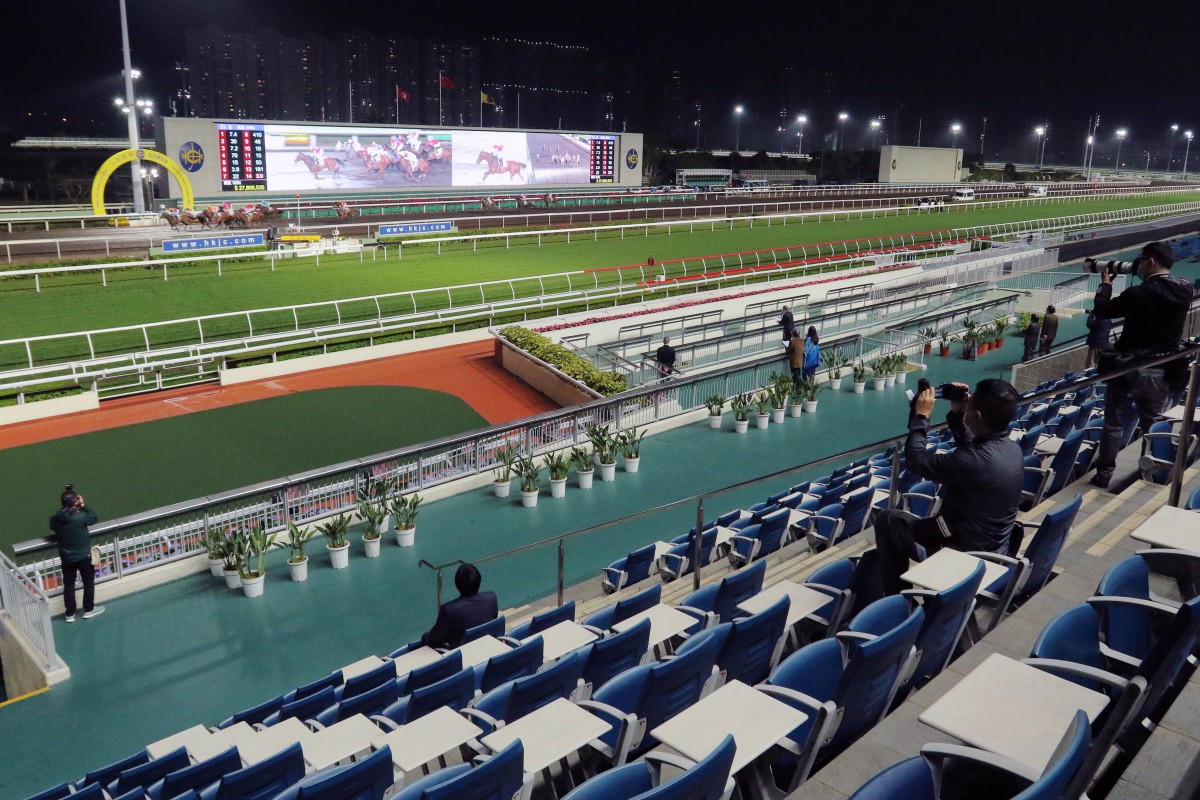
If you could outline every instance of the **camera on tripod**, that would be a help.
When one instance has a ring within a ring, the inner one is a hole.
[[[1086,271],[1095,274],[1123,275],[1130,274],[1136,274],[1141,256],[1131,261],[1112,260],[1102,261],[1092,258],[1085,258],[1082,265]]]

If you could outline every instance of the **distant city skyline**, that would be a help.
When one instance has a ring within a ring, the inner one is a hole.
[[[1195,7],[1150,3],[1115,15],[1020,2],[992,8],[934,1],[910,8],[802,7],[778,2],[726,8],[718,15],[672,0],[649,5],[622,0],[559,13],[547,3],[511,2],[500,7],[471,5],[401,8],[354,0],[333,4],[302,0],[211,0],[201,5],[152,0],[128,0],[134,66],[143,72],[137,89],[165,116],[182,80],[177,64],[190,69],[187,36],[212,24],[225,33],[261,35],[264,31],[335,41],[363,33],[415,43],[417,49],[484,48],[487,39],[513,39],[586,49],[591,74],[574,76],[581,97],[565,103],[574,128],[639,130],[660,144],[729,150],[737,139],[743,150],[796,152],[803,114],[805,151],[841,145],[854,150],[889,143],[959,146],[995,158],[1033,162],[1044,143],[1046,163],[1081,162],[1091,115],[1101,114],[1094,163],[1111,167],[1118,149],[1125,165],[1162,169],[1169,152],[1179,161],[1185,130],[1200,130],[1200,101],[1190,87],[1196,72],[1185,44],[1173,44],[1171,31],[1196,31],[1200,13]],[[8,138],[30,135],[122,135],[123,118],[113,105],[122,70],[117,0],[63,1],[52,12],[26,4],[5,10],[15,63],[32,65],[11,75],[0,123]],[[326,90],[325,117],[344,121],[349,103]],[[485,58],[477,75],[451,79],[483,88],[496,83]],[[386,87],[364,84],[380,118]],[[507,98],[503,125],[517,126],[513,98]],[[85,16],[88,25],[62,25],[62,15]],[[338,68],[328,64],[313,68],[326,84],[335,85],[324,72]],[[426,96],[418,121],[433,125]],[[422,85],[429,86],[429,65],[415,69]],[[543,108],[537,127],[556,127]],[[506,65],[509,75],[526,68],[521,63]],[[1049,122],[1044,137],[1034,131]],[[465,107],[480,104],[456,98]]]

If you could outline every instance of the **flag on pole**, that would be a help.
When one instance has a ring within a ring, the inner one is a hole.
[[[455,89],[455,83],[448,77],[441,75],[440,78],[440,87],[448,89]]]
[[[397,86],[397,99],[404,102],[410,102],[412,98],[411,94],[405,90]]]
[[[496,104],[495,100],[491,96],[481,91],[481,103],[495,106]]]

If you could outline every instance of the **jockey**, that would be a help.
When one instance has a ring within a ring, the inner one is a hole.
[[[355,150],[361,149],[361,145],[359,143],[356,133],[350,137],[349,144],[350,147]]]
[[[318,145],[313,145],[310,151],[311,157],[319,164],[323,163],[325,156],[325,151]]]
[[[227,200],[222,204],[225,211],[227,212],[232,209],[232,202]]]
[[[503,144],[495,144],[492,148],[492,154],[497,164],[499,165],[503,164]]]
[[[407,135],[406,140],[407,147],[415,153],[420,148],[420,135],[414,132]]]

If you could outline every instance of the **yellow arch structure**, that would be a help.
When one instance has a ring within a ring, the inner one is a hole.
[[[182,168],[166,156],[156,151],[140,149],[128,149],[114,154],[101,165],[95,176],[91,195],[94,214],[101,216],[105,214],[104,191],[109,178],[122,165],[138,160],[149,161],[164,167],[177,181],[182,193],[182,208],[191,208],[194,204],[194,193],[186,173]],[[134,187],[136,191],[140,187]]]

